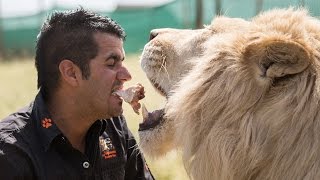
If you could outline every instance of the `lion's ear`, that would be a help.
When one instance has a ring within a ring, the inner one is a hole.
[[[310,63],[310,55],[308,52],[307,48],[305,48],[300,44],[296,42],[284,40],[269,40],[271,39],[260,40],[262,39],[254,41],[256,42],[251,43],[246,47],[244,55],[246,60],[249,60],[249,63],[256,63],[261,71],[261,75],[265,77],[275,78],[276,77],[282,77],[287,75],[299,73],[306,69]]]

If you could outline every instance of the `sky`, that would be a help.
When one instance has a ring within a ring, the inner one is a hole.
[[[22,4],[20,0],[0,0],[0,17],[16,17],[30,15],[35,14],[41,10],[45,9],[49,9],[55,5],[68,8],[75,8],[81,6],[88,9],[95,11],[99,11],[110,12],[114,11],[118,6],[131,7],[142,7],[140,6],[151,7],[158,6],[175,0],[24,0]]]

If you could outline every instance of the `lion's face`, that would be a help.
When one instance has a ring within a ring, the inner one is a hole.
[[[205,73],[203,70],[198,70],[195,68],[208,68],[217,69],[217,67],[211,67],[213,63],[209,65],[208,61],[221,61],[216,65],[221,70],[230,66],[241,66],[246,72],[240,72],[246,74],[246,78],[255,79],[258,86],[260,85],[264,88],[274,85],[276,79],[278,84],[280,84],[284,81],[278,81],[281,77],[288,77],[304,70],[309,64],[310,55],[311,57],[309,46],[307,41],[306,34],[300,32],[299,26],[299,22],[291,22],[297,20],[297,14],[293,15],[291,11],[283,13],[281,10],[262,15],[257,17],[251,21],[247,21],[238,18],[216,17],[209,26],[202,29],[193,30],[179,29],[156,29],[151,31],[150,40],[145,46],[141,58],[141,66],[148,78],[156,89],[164,96],[168,97],[182,79],[189,74],[191,70],[200,73]],[[315,33],[316,28],[306,22],[305,26],[310,33]],[[297,64],[292,68],[288,68],[285,60],[292,61],[287,64]],[[244,76],[235,71],[227,76]],[[278,59],[280,66],[273,65]],[[290,25],[290,23],[294,25],[293,29]],[[202,74],[200,77],[206,76],[206,74]],[[282,19],[288,18],[287,22]],[[299,18],[298,21],[303,21]],[[190,73],[195,75],[195,72]],[[304,59],[304,61],[299,60]]]
[[[141,59],[141,65],[147,76],[153,85],[158,91],[158,92],[164,96],[168,96],[169,92],[174,84],[176,84],[179,80],[185,73],[189,71],[192,66],[192,62],[187,61],[192,60],[203,53],[203,43],[213,34],[209,29],[191,30],[165,29],[154,29],[151,34],[150,41],[145,47]]]
[[[171,29],[167,28],[163,29],[156,29],[151,31],[150,42],[145,45],[141,60],[141,66],[150,81],[160,94],[167,97],[174,86],[194,65],[198,63],[200,57],[204,55],[206,48],[206,43],[213,37],[218,36],[222,33],[231,33],[229,32],[244,30],[249,22],[243,21],[245,20],[221,17],[214,22],[224,21],[224,23],[220,24],[215,27],[214,25],[208,26],[202,29],[195,30],[177,29]],[[243,28],[239,28],[240,25]]]

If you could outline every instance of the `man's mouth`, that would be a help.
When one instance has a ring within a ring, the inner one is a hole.
[[[121,97],[115,93],[114,92],[110,95],[112,96],[122,100],[122,97]]]
[[[114,86],[111,91],[111,95],[119,98],[122,99],[119,95],[115,93],[115,92],[123,89],[123,85],[117,85],[119,86]]]

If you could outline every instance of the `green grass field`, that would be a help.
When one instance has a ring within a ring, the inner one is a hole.
[[[34,65],[34,61],[30,59],[23,60],[12,60],[9,62],[1,62],[0,65],[0,119],[2,119],[11,113],[28,104],[32,101],[37,92],[36,85],[36,71]],[[149,166],[156,179],[161,180],[184,180],[188,178],[184,170],[180,156],[176,152],[172,152],[160,159],[152,160],[146,157]],[[130,55],[125,59],[125,64],[134,78],[124,86],[128,86],[140,82],[145,86],[146,94],[146,98],[142,101],[150,111],[157,109],[163,106],[165,101],[163,97],[159,96],[154,90],[142,71],[139,64],[139,57],[135,55]],[[138,123],[142,120],[142,116],[135,114],[129,105],[124,104],[124,114],[128,122],[129,127],[138,140],[138,135],[137,131],[138,127]]]

